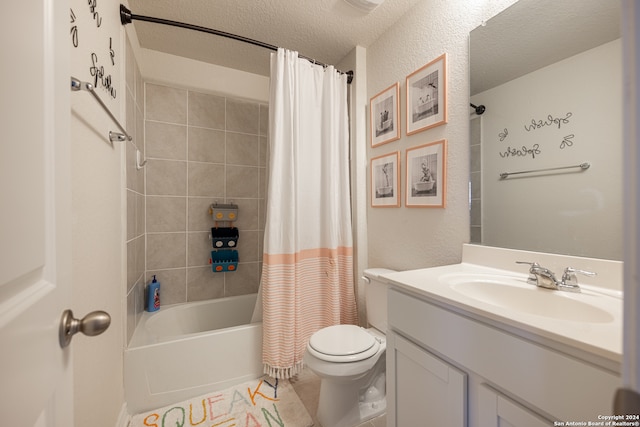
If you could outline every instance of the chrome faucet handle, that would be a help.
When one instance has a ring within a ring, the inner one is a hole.
[[[557,280],[554,273],[550,270],[541,266],[536,262],[530,262],[516,261],[516,263],[523,264],[527,264],[531,266],[529,270],[529,277],[527,283],[540,287],[551,289],[558,289],[559,282]]]
[[[537,277],[534,273],[534,270],[540,267],[540,265],[536,262],[516,261],[517,264],[525,264],[530,265],[529,274],[529,276],[526,283],[536,286],[538,285],[538,281]]]
[[[518,264],[526,264],[531,266],[532,267],[538,266],[540,265],[536,262],[518,261],[514,261]]]
[[[587,276],[594,276],[598,273],[577,269],[571,267],[567,267],[564,271],[560,285],[563,290],[571,290],[579,292],[580,290],[578,283],[577,274],[581,274]]]
[[[536,278],[536,286],[551,289],[558,289],[559,282],[556,278],[555,274],[550,270],[546,268],[539,266],[532,266],[530,270],[530,274],[533,274]]]

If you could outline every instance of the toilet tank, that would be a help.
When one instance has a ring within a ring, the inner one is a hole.
[[[371,269],[366,269],[363,274],[367,320],[369,325],[386,334],[387,328],[387,283],[378,276],[394,272],[394,270],[379,268],[373,268]]]

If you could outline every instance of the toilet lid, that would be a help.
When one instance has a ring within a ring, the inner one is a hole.
[[[335,325],[323,329],[313,334],[310,339],[309,346],[316,357],[329,361],[353,361],[362,360],[372,356],[378,351],[379,343],[375,337],[362,328],[354,325]]]

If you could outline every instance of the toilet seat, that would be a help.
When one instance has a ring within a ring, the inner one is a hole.
[[[354,325],[335,325],[323,329],[313,334],[310,339],[307,347],[310,353],[318,359],[330,362],[355,362],[363,360],[373,356],[379,351],[380,344],[379,340],[362,328]]]

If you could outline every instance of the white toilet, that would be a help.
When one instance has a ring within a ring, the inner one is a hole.
[[[367,269],[364,273],[367,320],[371,327],[366,329],[353,325],[336,325],[325,328],[311,335],[304,358],[305,364],[321,378],[321,385],[317,417],[323,427],[351,427],[383,413],[386,408],[386,362],[387,298],[387,284],[379,279],[379,275],[393,272],[386,269]]]

